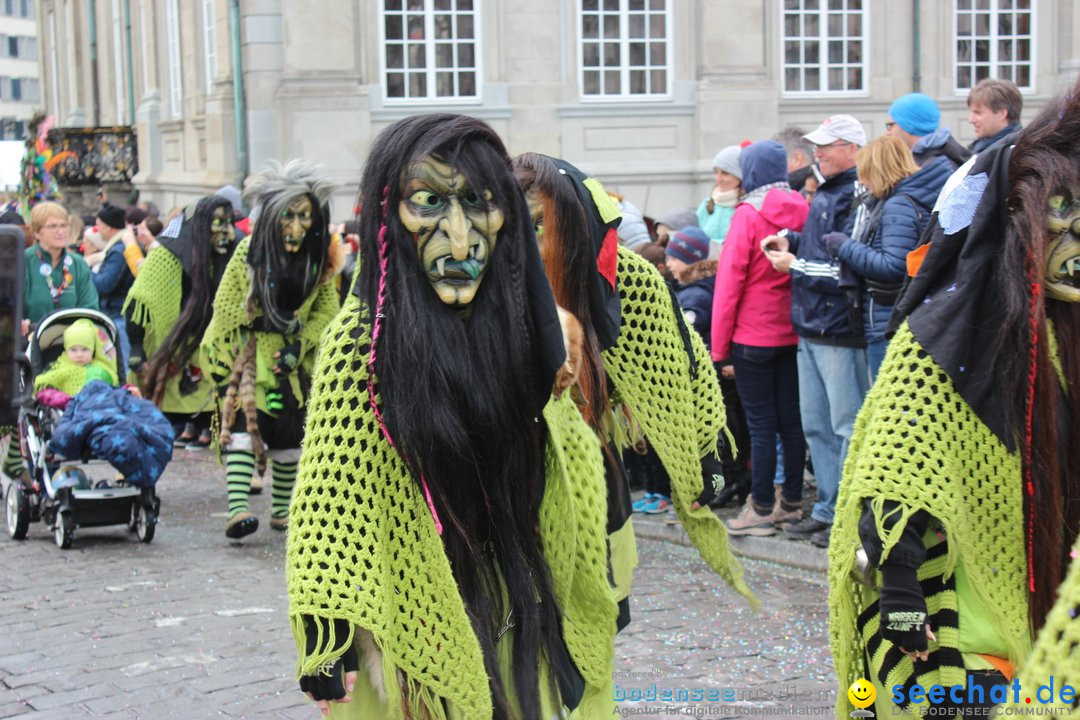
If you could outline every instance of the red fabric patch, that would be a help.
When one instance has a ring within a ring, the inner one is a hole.
[[[618,240],[616,228],[609,228],[605,236],[599,253],[597,257],[597,268],[600,274],[606,279],[613,289],[615,288],[615,282],[617,270],[617,254]]]

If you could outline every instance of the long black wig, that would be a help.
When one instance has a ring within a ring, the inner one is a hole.
[[[378,334],[371,350],[384,425],[418,485],[428,488],[442,528],[442,541],[485,660],[497,719],[518,717],[508,696],[512,687],[522,719],[539,719],[539,661],[545,656],[557,681],[572,667],[561,633],[561,620],[539,536],[539,511],[545,488],[545,451],[548,435],[541,413],[550,392],[553,369],[562,362],[561,336],[553,337],[543,318],[554,317],[554,304],[541,272],[527,205],[514,180],[505,148],[493,130],[481,121],[463,116],[439,114],[409,117],[380,132],[365,168],[359,195],[360,271],[354,289]],[[490,207],[500,209],[505,217],[476,297],[464,310],[441,302],[421,268],[414,237],[402,224],[397,213],[409,168],[431,155],[463,175],[474,192],[490,191]],[[501,676],[495,646],[504,626],[512,623],[513,678]]]
[[[226,198],[215,195],[202,198],[186,208],[176,237],[162,237],[158,240],[164,247],[161,251],[170,251],[177,255],[184,269],[182,308],[176,323],[161,342],[143,371],[143,390],[147,398],[160,405],[165,389],[165,382],[170,376],[183,371],[195,353],[212,316],[214,295],[235,243],[230,246],[227,254],[217,254],[212,247],[211,232],[212,217],[217,208],[227,208],[226,218],[231,218],[231,205]]]

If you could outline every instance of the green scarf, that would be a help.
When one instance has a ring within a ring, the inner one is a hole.
[[[840,691],[835,717],[846,718],[851,709],[845,691],[858,678],[874,679],[887,688],[897,684],[966,685],[966,675],[958,645],[957,601],[952,571],[961,562],[971,585],[990,614],[993,627],[1009,646],[1009,661],[1018,665],[1030,651],[1020,453],[1010,452],[957,393],[950,378],[917,343],[905,321],[890,342],[885,363],[858,416],[840,486],[829,552],[830,636]],[[877,633],[877,593],[854,581],[851,574],[860,543],[858,528],[864,499],[870,500],[885,559],[913,513],[924,510],[942,525],[946,539],[939,553],[930,553],[917,573],[927,599],[927,610],[939,641],[930,645],[930,661],[916,665]],[[886,530],[885,501],[901,504],[891,529]],[[871,669],[864,668],[863,653],[870,654]]]
[[[382,654],[383,679],[396,717],[404,716],[399,683],[404,682],[411,717],[443,717],[442,698],[468,718],[491,718],[492,702],[482,654],[425,499],[394,449],[384,440],[369,403],[367,349],[371,342],[358,298],[352,294],[328,330],[313,379],[302,458],[291,509],[286,564],[292,626],[300,656],[297,672],[310,675],[331,653],[305,654],[304,614],[344,620],[371,633]],[[543,410],[549,433],[545,495],[540,510],[540,536],[562,615],[565,644],[587,684],[583,709],[609,703],[617,608],[608,577],[604,469],[597,438],[581,417],[568,392]],[[324,647],[341,647],[353,638],[330,638]]]
[[[257,305],[250,317],[247,308],[251,288],[247,259],[250,243],[249,236],[239,243],[227,266],[215,296],[213,317],[202,340],[202,356],[209,374],[220,382],[228,379],[238,352],[245,346],[255,320],[264,314]],[[272,372],[276,363],[275,354],[288,344],[299,341],[300,349],[298,371],[287,375],[293,395],[302,408],[305,401],[299,377],[310,377],[315,365],[315,355],[324,331],[339,309],[338,295],[332,277],[324,276],[312,294],[307,297],[297,312],[301,325],[298,335],[287,337],[277,332],[257,330],[256,405],[260,411],[274,415],[266,406],[266,391],[278,388],[278,377]]]
[[[1080,558],[1080,540],[1071,551],[1072,559],[1067,577],[1057,591],[1058,599],[1050,612],[1019,677],[1022,690],[1029,694],[1035,692],[1040,685],[1048,685],[1053,676],[1054,703],[1049,703],[1043,707],[1076,709],[1076,704],[1066,705],[1060,702],[1060,690],[1067,685],[1080,692]],[[1021,704],[1011,706],[1030,708],[1021,699]]]
[[[708,452],[714,452],[720,432],[727,429],[721,390],[707,349],[695,331],[680,332],[683,321],[661,276],[645,259],[619,245],[617,274],[622,316],[621,330],[616,345],[603,353],[604,365],[618,398],[628,406],[635,421],[651,441],[671,480],[673,504],[689,538],[710,567],[755,606],[759,604],[744,581],[741,567],[729,551],[726,530],[710,508],[689,509],[703,489],[700,459]],[[692,343],[694,370],[683,337]]]
[[[147,358],[152,357],[179,319],[182,302],[183,267],[179,258],[169,248],[159,248],[148,254],[128,294],[123,311],[130,322],[144,329],[143,347]],[[167,379],[161,408],[165,412],[191,414],[209,410],[213,405],[213,384],[209,382],[198,383],[195,392],[185,395],[180,393],[179,384],[182,374],[176,373]],[[192,364],[202,368],[202,361],[199,353],[195,353],[191,359]]]

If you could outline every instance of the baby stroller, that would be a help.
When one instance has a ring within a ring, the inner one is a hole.
[[[37,402],[33,380],[64,352],[64,331],[77,320],[87,318],[104,330],[112,344],[116,347],[117,331],[111,319],[98,311],[83,309],[68,309],[53,312],[41,320],[29,343],[25,362],[20,364],[19,387],[21,403],[18,415],[19,438],[12,437],[12,442],[19,442],[22,456],[28,467],[29,482],[14,480],[9,484],[5,499],[5,515],[9,535],[16,540],[25,539],[31,521],[43,520],[53,531],[56,545],[64,550],[71,547],[76,527],[93,527],[126,524],[141,542],[148,543],[153,540],[160,504],[152,487],[137,487],[124,482],[101,479],[91,482],[82,466],[104,466],[109,477],[115,475],[107,461],[99,460],[94,463],[85,450],[82,459],[61,461],[49,450],[49,442],[63,415],[63,411]],[[125,367],[121,357],[116,367]]]

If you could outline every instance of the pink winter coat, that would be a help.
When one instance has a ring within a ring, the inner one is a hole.
[[[775,271],[760,247],[760,240],[785,228],[794,231],[802,230],[810,207],[798,192],[774,188],[765,195],[760,211],[745,201],[736,208],[720,255],[714,295],[711,330],[712,337],[711,352],[714,361],[729,360],[732,343],[763,347],[776,347],[798,344],[791,320],[791,306],[790,275]]]

